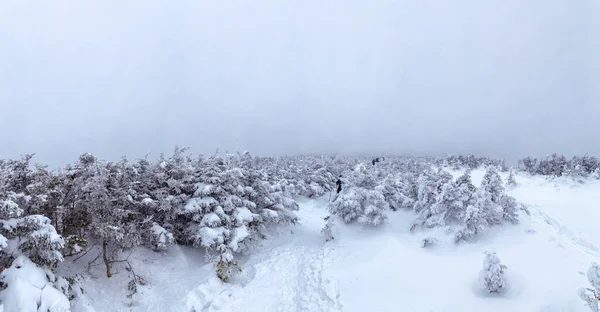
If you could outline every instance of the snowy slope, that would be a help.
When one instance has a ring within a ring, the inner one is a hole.
[[[577,289],[588,284],[584,273],[592,261],[599,261],[600,229],[596,226],[600,212],[596,207],[600,193],[600,184],[593,180],[582,185],[567,179],[549,182],[543,178],[522,175],[516,176],[519,186],[510,192],[516,199],[529,205],[530,215],[523,213],[520,224],[491,229],[474,243],[457,245],[441,229],[425,232],[409,233],[409,224],[415,217],[408,211],[389,212],[389,221],[382,227],[372,228],[335,222],[335,240],[327,243],[320,232],[325,223],[327,199],[300,200],[300,223],[289,231],[269,238],[259,252],[242,260],[243,272],[230,284],[222,284],[203,261],[199,251],[176,247],[170,249],[167,256],[138,251],[133,258],[140,274],[148,277],[150,285],[142,287],[139,294],[128,300],[122,293],[126,284],[125,271],[108,281],[104,276],[88,280],[85,287],[96,311],[313,311],[445,311],[588,311],[577,295]],[[478,283],[478,275],[482,268],[485,250],[495,251],[507,268],[508,290],[503,296],[495,297],[485,294]],[[434,236],[438,241],[432,247],[421,248],[421,239]],[[479,184],[483,171],[474,171],[473,182]]]

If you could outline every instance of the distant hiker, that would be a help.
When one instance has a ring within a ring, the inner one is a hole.
[[[373,167],[376,163],[377,163],[381,161],[381,160],[383,160],[378,157],[372,160]]]
[[[342,190],[342,183],[341,179],[342,175],[341,174],[336,182],[337,188],[337,193],[339,194]]]

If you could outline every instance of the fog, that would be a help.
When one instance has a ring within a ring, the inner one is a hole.
[[[350,154],[360,153],[437,155],[447,153],[472,153],[512,159],[528,155],[541,156],[552,152],[599,155],[598,130],[600,123],[600,7],[597,1],[548,0],[428,1],[401,0],[361,1],[290,1],[256,0],[251,1],[65,0],[40,1],[2,0],[0,6],[0,157],[16,157],[25,153],[37,153],[36,160],[56,166],[72,162],[82,152],[92,152],[109,161],[124,155],[134,158],[171,152],[175,144],[191,147],[194,153],[249,150],[256,155],[277,155],[320,152]]]

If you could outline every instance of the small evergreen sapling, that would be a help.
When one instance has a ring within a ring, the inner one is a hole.
[[[486,252],[485,254],[486,256],[483,262],[483,268],[480,274],[480,279],[483,285],[488,293],[499,293],[503,291],[506,287],[506,282],[504,274],[506,266],[500,263],[500,259],[495,252]]]
[[[509,188],[513,188],[517,186],[517,183],[514,176],[513,170],[511,169],[508,176],[506,184]]]
[[[334,217],[331,215],[323,219],[327,222],[326,223],[325,227],[321,230],[321,234],[325,236],[326,238],[326,242],[328,242],[334,239],[333,231],[334,221]]]
[[[435,238],[431,237],[426,237],[428,238],[424,238],[421,242],[421,247],[424,248],[434,245],[437,241]]]

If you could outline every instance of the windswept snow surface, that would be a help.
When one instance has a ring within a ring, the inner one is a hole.
[[[410,211],[388,212],[389,219],[384,225],[375,228],[359,225],[344,225],[339,219],[334,222],[334,240],[327,242],[320,232],[326,222],[323,218],[327,216],[327,197],[313,200],[300,199],[300,224],[283,233],[269,237],[259,251],[240,260],[243,270],[230,284],[220,283],[210,266],[203,263],[197,251],[171,246],[166,256],[147,254],[138,263],[142,275],[148,274],[150,285],[142,287],[135,300],[121,300],[126,284],[113,277],[109,286],[104,276],[85,283],[95,311],[254,311],[258,312],[327,311],[386,311],[437,312],[468,311],[503,312],[507,311],[580,312],[589,311],[577,294],[577,289],[589,285],[584,274],[593,261],[600,261],[600,237],[599,216],[600,182],[587,179],[584,185],[565,178],[549,181],[545,178],[516,174],[518,186],[508,192],[528,207],[528,213],[522,212],[519,225],[508,225],[490,229],[472,243],[455,245],[451,236],[440,229],[410,233],[409,228],[414,216]],[[486,251],[495,252],[506,267],[507,290],[499,295],[488,295],[478,280]],[[424,238],[436,238],[433,245],[422,249],[421,244]],[[473,173],[473,181],[478,185],[484,172],[480,170]]]

